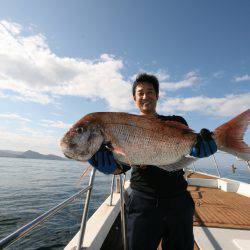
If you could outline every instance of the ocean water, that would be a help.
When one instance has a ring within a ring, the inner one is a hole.
[[[79,183],[80,177],[86,167],[83,164],[73,161],[36,160],[28,159],[6,158],[0,157],[0,239],[1,239],[61,202],[88,185],[89,177],[87,176]],[[83,207],[83,203],[85,195],[82,196],[62,210],[43,224],[35,229],[29,234],[19,241],[7,249],[62,249],[80,228],[81,218]],[[105,175],[97,172],[95,178],[95,182],[90,203],[89,216],[91,216],[94,212],[107,197],[110,191],[111,175]]]
[[[73,161],[35,160],[31,159],[3,158],[0,158],[0,239],[1,239],[32,220],[43,213],[72,195],[82,188],[87,186],[89,178],[87,176],[79,183],[80,177],[86,167],[83,164]],[[84,195],[73,202],[43,224],[12,245],[7,249],[62,249],[73,237],[80,227]],[[105,175],[97,172],[94,187],[90,204],[89,216],[91,216],[94,212],[107,197],[110,191],[111,175]],[[228,178],[250,183],[250,172],[247,167],[241,164],[237,169],[234,175],[229,167],[221,169],[222,176]],[[196,163],[196,169],[200,171],[216,175],[215,168],[200,166]]]

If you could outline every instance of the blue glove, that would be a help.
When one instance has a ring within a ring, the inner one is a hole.
[[[101,172],[105,174],[118,174],[123,173],[130,169],[130,167],[126,165],[117,163],[115,159],[114,158],[112,151],[107,148],[104,144],[102,144],[98,151],[91,157],[88,161],[91,165]]]
[[[190,154],[192,156],[200,158],[207,157],[214,154],[217,150],[217,146],[213,138],[212,137],[212,132],[211,132],[207,129],[203,128],[197,136],[197,138],[195,144],[194,144]]]

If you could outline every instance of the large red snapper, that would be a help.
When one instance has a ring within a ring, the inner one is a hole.
[[[64,136],[61,141],[61,148],[66,157],[80,161],[86,161],[92,157],[98,150],[102,143],[108,144],[117,160],[130,165],[156,165],[167,170],[168,166],[172,167],[190,153],[192,147],[196,139],[197,134],[188,127],[180,123],[172,121],[162,121],[156,118],[125,113],[113,112],[99,112],[89,114],[80,119]],[[250,108],[233,119],[217,128],[213,133],[213,138],[215,139],[218,149],[230,153],[248,161],[250,160],[250,149],[243,139],[244,134],[250,121]]]

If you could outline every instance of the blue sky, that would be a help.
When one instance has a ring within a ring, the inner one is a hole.
[[[167,115],[172,114],[182,115],[187,121],[190,127],[197,131],[204,127],[212,130],[221,124],[250,107],[250,4],[248,0],[235,1],[231,0],[211,1],[190,0],[186,1],[104,1],[86,0],[84,1],[2,1],[0,8],[0,130],[1,139],[0,149],[23,150],[31,149],[44,153],[61,154],[58,142],[70,125],[87,113],[98,111],[123,111],[133,113],[138,113],[132,100],[131,91],[131,83],[138,72],[146,72],[156,74],[160,81],[160,99],[157,109],[158,113]]]

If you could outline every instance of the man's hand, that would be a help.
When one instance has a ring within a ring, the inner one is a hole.
[[[129,170],[130,168],[129,166],[122,164],[117,163],[115,159],[114,158],[113,154],[106,146],[102,144],[100,148],[88,161],[91,165],[101,172],[105,174],[118,174],[123,173]]]
[[[217,146],[213,138],[212,137],[212,132],[211,132],[207,129],[203,128],[197,136],[197,138],[195,144],[194,144],[190,154],[192,156],[200,158],[207,157],[213,154],[217,151]]]

